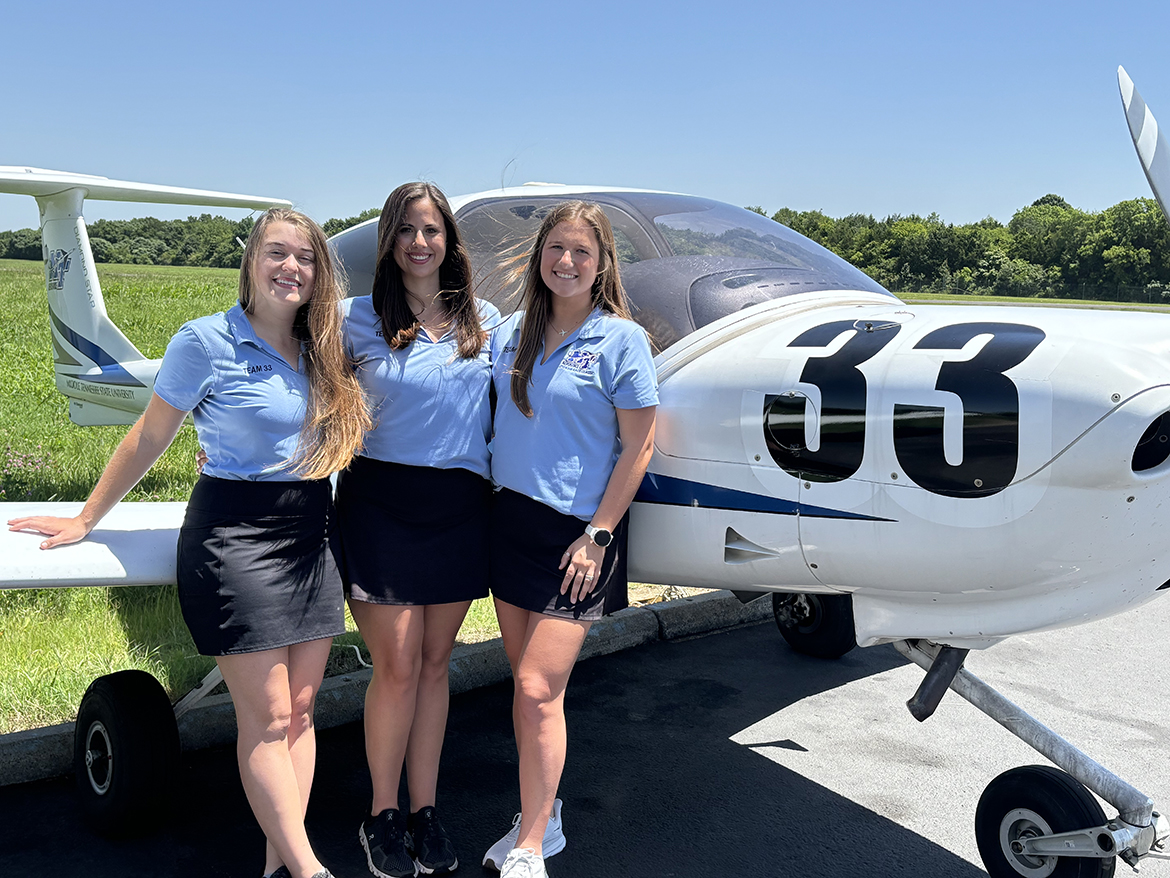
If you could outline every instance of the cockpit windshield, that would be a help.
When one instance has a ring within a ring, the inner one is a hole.
[[[799,237],[786,227],[753,212],[715,203],[705,207],[690,200],[692,209],[682,212],[654,216],[654,223],[667,242],[674,256],[702,255],[732,257],[757,260],[791,268],[813,268],[818,260],[808,252],[808,240]]]
[[[808,292],[846,290],[888,293],[868,276],[822,246],[760,214],[704,198],[664,193],[607,191],[581,196],[602,206],[613,227],[622,280],[638,318],[662,343],[669,343],[718,318],[769,299]],[[528,198],[511,195],[474,202],[460,211],[458,222],[477,272],[477,293],[509,310],[515,304],[523,255],[529,251],[541,222],[551,208],[567,198],[544,194]]]

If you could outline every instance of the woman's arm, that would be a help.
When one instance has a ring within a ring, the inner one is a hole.
[[[43,534],[50,538],[41,543],[42,550],[79,541],[87,535],[101,518],[133,488],[172,442],[187,413],[166,403],[157,394],[153,394],[146,410],[131,428],[116,450],[81,512],[74,518],[35,516],[12,519],[7,522],[11,531],[25,530]]]
[[[600,503],[589,524],[595,527],[612,531],[624,516],[639,488],[651,458],[656,417],[656,405],[637,409],[615,409],[622,449],[607,484]],[[604,555],[604,548],[597,546],[589,536],[583,533],[565,552],[560,567],[567,567],[560,591],[566,595],[572,589],[571,600],[575,602],[592,592]]]

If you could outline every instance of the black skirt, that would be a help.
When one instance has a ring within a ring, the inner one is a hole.
[[[337,510],[343,557],[343,573],[350,599],[368,603],[395,605],[429,605],[467,601],[488,596],[488,525],[490,485],[486,479],[466,469],[411,466],[358,456],[338,478]]]
[[[177,548],[178,593],[184,619],[201,654],[213,656],[255,652],[339,635],[345,631],[342,584],[336,560],[337,547],[329,480],[303,481],[251,481],[219,479],[205,475],[199,478],[187,506]]]
[[[504,487],[495,494],[491,525],[491,592],[497,598],[516,607],[557,617],[591,622],[628,606],[627,571],[627,514],[613,531],[613,540],[606,549],[596,586],[583,600],[574,603],[559,591],[565,572],[557,568],[566,549],[583,534],[586,522]]]

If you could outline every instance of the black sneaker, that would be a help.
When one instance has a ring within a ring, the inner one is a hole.
[[[359,831],[359,839],[366,854],[369,871],[379,878],[412,878],[417,875],[415,864],[409,852],[410,840],[405,818],[398,809],[387,809],[375,816],[364,821]]]
[[[451,841],[441,824],[435,807],[427,806],[412,814],[409,821],[410,833],[413,843],[416,863],[420,874],[447,874],[458,868],[458,860]]]

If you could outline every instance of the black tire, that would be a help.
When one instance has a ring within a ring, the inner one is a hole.
[[[772,598],[774,618],[782,636],[795,651],[814,657],[834,659],[842,657],[856,647],[851,595],[797,594],[774,593]]]
[[[81,805],[89,820],[99,829],[107,833],[128,834],[153,825],[163,814],[179,758],[180,747],[176,719],[165,689],[149,674],[139,670],[125,670],[93,680],[82,699],[75,726],[74,767]]]
[[[1078,857],[1026,857],[1011,850],[1010,843],[1021,838],[1060,833],[1100,826],[1106,823],[1104,811],[1092,794],[1066,772],[1047,766],[1024,766],[1004,772],[989,784],[980,798],[975,817],[975,833],[980,854],[990,878],[1019,878],[1026,875],[1035,878],[1105,878],[1115,873],[1116,857],[1101,859]],[[1112,848],[1112,838],[1103,839],[1104,849]]]

